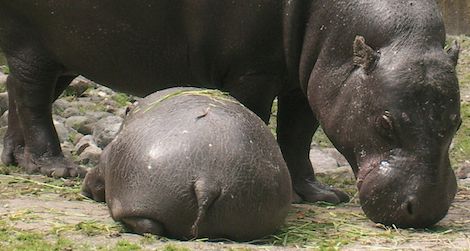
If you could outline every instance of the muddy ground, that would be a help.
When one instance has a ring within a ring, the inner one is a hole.
[[[354,182],[348,178],[323,177],[324,181],[344,189],[349,192],[353,199],[349,203],[338,206],[323,204],[308,204],[294,205],[285,226],[274,235],[249,243],[234,243],[224,240],[209,242],[202,240],[196,240],[189,242],[181,242],[153,236],[142,236],[126,233],[122,226],[114,222],[109,216],[105,205],[85,199],[79,194],[80,180],[57,180],[34,175],[24,175],[20,169],[1,167],[0,173],[0,250],[188,250],[299,250],[303,249],[342,250],[382,250],[391,249],[414,250],[470,250],[470,179],[460,180],[457,197],[446,218],[433,228],[421,230],[388,228],[370,222],[363,214],[358,203]],[[466,37],[458,37],[463,44],[463,50],[459,67],[459,75],[462,87],[463,113],[464,124],[457,137],[452,152],[452,162],[457,168],[469,160],[470,138],[468,134],[470,126],[470,40]]]

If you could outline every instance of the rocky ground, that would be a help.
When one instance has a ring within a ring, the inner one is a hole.
[[[348,192],[352,198],[351,202],[338,206],[323,204],[309,204],[295,205],[285,226],[274,235],[251,243],[211,242],[200,240],[189,242],[179,242],[153,236],[140,236],[126,233],[122,226],[113,222],[109,216],[105,205],[85,199],[79,194],[80,180],[53,179],[35,175],[24,175],[20,169],[6,167],[0,167],[0,250],[202,250],[277,250],[300,249],[347,249],[351,250],[374,249],[406,249],[413,250],[470,249],[470,63],[470,41],[464,37],[460,37],[463,47],[461,62],[458,69],[462,88],[462,115],[464,123],[452,147],[452,161],[459,177],[459,192],[448,216],[435,227],[424,230],[402,230],[373,224],[363,214],[358,203],[353,176],[347,162],[332,146],[321,131],[315,136],[310,156],[317,172],[323,181],[341,188]],[[82,165],[90,168],[97,164],[102,150],[115,136],[123,120],[126,110],[137,98],[114,92],[110,89],[96,84],[80,76],[53,105],[54,121],[65,155]],[[8,97],[4,91],[0,96],[0,133],[5,133],[7,121]],[[0,90],[6,90],[2,85],[7,75],[0,74]]]

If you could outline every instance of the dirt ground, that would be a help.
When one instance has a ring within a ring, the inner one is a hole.
[[[275,235],[251,243],[209,242],[202,240],[183,242],[165,239],[157,239],[153,236],[142,236],[126,233],[124,229],[110,218],[105,205],[85,199],[78,194],[80,181],[55,180],[35,175],[26,175],[12,172],[10,175],[0,175],[0,250],[170,250],[293,250],[314,249],[333,250],[337,249],[348,250],[361,250],[365,249],[376,250],[393,249],[416,250],[470,250],[470,182],[461,184],[457,197],[447,217],[432,229],[420,230],[405,230],[383,227],[372,223],[364,216],[356,198],[350,203],[339,206],[301,204],[293,206],[286,226]],[[25,235],[33,235],[37,243],[44,243],[38,246],[34,243],[29,247]]]

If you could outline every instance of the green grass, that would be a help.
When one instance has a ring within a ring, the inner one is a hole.
[[[123,93],[115,93],[111,98],[121,107],[126,107],[132,104],[132,98],[130,96]]]
[[[173,244],[168,244],[163,247],[159,249],[156,250],[161,251],[189,251],[192,250],[186,247],[180,246]]]
[[[463,102],[461,108],[462,124],[454,139],[453,147],[450,153],[451,160],[454,165],[464,162],[466,160],[470,160],[470,103]]]

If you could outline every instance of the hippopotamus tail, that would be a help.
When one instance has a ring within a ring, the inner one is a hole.
[[[198,229],[200,224],[204,219],[208,210],[219,197],[221,193],[220,188],[216,185],[210,182],[208,182],[203,179],[198,179],[194,184],[194,191],[197,199],[198,205],[198,212],[197,217],[195,221],[192,226],[191,230],[193,237],[198,237]]]

